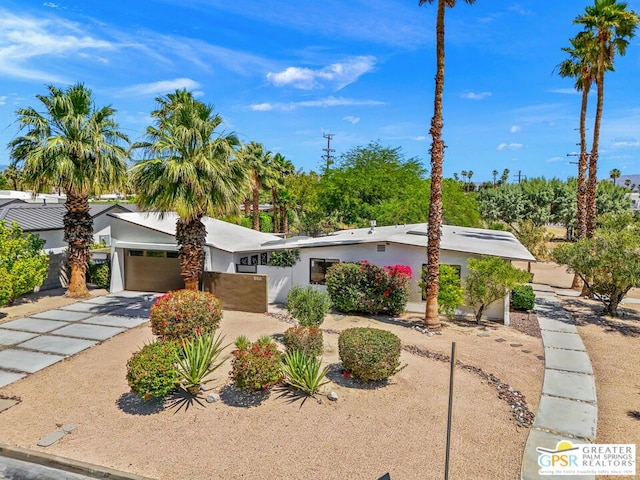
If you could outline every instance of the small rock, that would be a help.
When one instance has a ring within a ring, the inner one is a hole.
[[[499,343],[507,341],[503,338],[497,338],[499,339],[494,340]]]
[[[513,343],[509,345],[512,347],[516,347],[515,348],[523,346],[521,345],[523,344]]]
[[[338,395],[335,391],[331,391],[327,394],[327,398],[332,401],[337,401],[338,399]]]
[[[488,332],[480,332],[476,335],[479,337],[489,337],[492,335]]]
[[[220,401],[221,399],[220,395],[216,393],[212,393],[212,394],[207,395],[206,400],[209,403],[214,403]]]

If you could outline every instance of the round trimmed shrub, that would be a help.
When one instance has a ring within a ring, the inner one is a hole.
[[[88,281],[94,284],[100,288],[108,289],[110,285],[110,268],[108,263],[94,263],[90,261],[88,265]]]
[[[305,326],[301,325],[299,326],[291,327],[284,332],[284,342],[287,352],[297,350],[301,353],[310,355],[316,357],[322,355],[323,349],[323,332],[316,326]]]
[[[400,361],[401,343],[399,338],[394,334],[388,331],[379,329],[357,327],[344,330],[339,337],[339,355],[345,370],[349,371],[353,377],[365,381],[377,381],[385,379],[396,373],[399,369]]]
[[[257,341],[252,343],[248,343],[246,337],[240,337],[236,342],[236,349],[232,353],[233,357],[232,362],[232,370],[230,374],[238,389],[251,390],[267,390],[282,380],[281,354],[272,338],[268,337],[262,337]]]
[[[127,379],[133,393],[138,395],[145,400],[149,400],[153,398],[163,398],[173,390],[177,388],[178,382],[178,373],[175,366],[178,354],[178,343],[170,341],[165,342],[153,342],[146,345],[139,351],[135,353],[127,363]]]
[[[176,340],[191,337],[197,334],[209,333],[213,334],[218,327],[222,318],[222,311],[220,301],[211,293],[189,290],[179,290],[167,293],[157,299],[150,311],[150,317],[152,332],[162,340]]]
[[[532,286],[528,285],[517,285],[512,291],[511,302],[513,309],[520,311],[529,311],[534,309],[535,305],[535,294]]]
[[[324,293],[310,286],[303,288],[299,286],[292,287],[287,296],[287,309],[292,316],[297,319],[300,325],[308,326],[311,325],[322,325],[325,315],[328,313],[330,305],[329,297]]]

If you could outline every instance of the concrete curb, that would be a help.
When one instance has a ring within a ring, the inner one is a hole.
[[[65,471],[99,479],[118,480],[155,480],[149,477],[145,477],[83,462],[53,455],[42,452],[34,451],[2,444],[0,444],[0,456],[13,459],[32,463]]]

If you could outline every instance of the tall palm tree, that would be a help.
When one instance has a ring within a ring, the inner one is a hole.
[[[628,189],[632,190],[634,190],[630,188],[632,183],[631,179],[627,178],[626,180],[625,178],[624,184]]]
[[[2,172],[7,181],[11,182],[12,189],[16,191],[20,190],[22,186],[23,179],[23,175],[21,171],[17,168],[15,164],[11,164]]]
[[[569,58],[563,61],[559,66],[559,76],[576,78],[575,88],[582,93],[579,130],[580,134],[580,152],[578,164],[577,191],[577,220],[578,238],[585,238],[587,229],[587,184],[586,179],[588,154],[586,140],[586,121],[588,97],[592,84],[595,79],[597,58],[599,47],[597,40],[592,32],[585,31],[570,39],[571,47],[566,47],[561,50],[569,54]],[[576,274],[574,284],[579,277]]]
[[[176,90],[176,92],[156,99],[158,107],[152,114],[155,124],[146,128],[147,141],[135,144],[134,148],[142,149],[145,157],[132,168],[132,180],[137,193],[138,204],[142,209],[165,213],[175,211],[178,216],[176,227],[176,240],[179,245],[179,260],[186,289],[197,289],[204,264],[204,244],[207,232],[202,220],[204,215],[217,216],[237,209],[241,196],[241,186],[245,179],[244,170],[239,161],[234,161],[235,147],[239,145],[237,137],[231,133],[221,133],[217,131],[223,121],[221,117],[213,112],[213,107],[197,100],[186,90]]]
[[[619,177],[620,179],[621,174],[620,170],[616,168],[611,170],[609,175],[612,180],[613,180],[614,186],[616,185],[616,181]]]
[[[263,144],[253,141],[243,146],[240,152],[240,158],[244,167],[249,173],[248,181],[250,186],[252,205],[252,229],[260,231],[259,214],[259,198],[261,189],[265,187],[266,179],[270,177],[270,173],[271,151],[265,151]]]
[[[436,43],[436,56],[437,66],[435,80],[434,109],[430,130],[432,141],[430,152],[431,156],[431,177],[430,202],[428,220],[428,231],[426,293],[425,326],[429,328],[439,328],[440,324],[438,308],[439,279],[439,261],[442,215],[442,171],[445,145],[442,138],[443,120],[442,112],[443,108],[444,75],[445,59],[445,7],[454,7],[457,0],[437,0]],[[435,0],[419,0],[419,7],[426,3],[431,4]],[[476,0],[463,0],[468,4],[473,4]]]
[[[493,179],[493,184],[495,187],[497,180],[498,170],[494,170],[492,171]]]
[[[596,224],[597,168],[599,149],[599,139],[603,108],[605,71],[612,68],[616,53],[622,56],[626,53],[629,39],[633,37],[640,19],[634,11],[627,9],[627,4],[616,0],[595,0],[593,6],[586,6],[584,14],[575,19],[574,23],[584,25],[587,32],[592,32],[597,39],[599,47],[596,70],[597,101],[593,135],[592,148],[589,160],[589,175],[587,185],[587,220],[586,231],[588,238],[594,235]]]
[[[282,192],[285,187],[285,179],[295,172],[295,168],[292,163],[279,153],[276,153],[271,159],[271,168],[270,168],[265,182],[267,187],[270,188],[272,197],[273,217],[273,223],[274,233],[278,233],[281,229],[281,226],[278,220],[279,200],[280,192]]]
[[[9,143],[13,161],[21,164],[25,182],[37,192],[43,189],[59,188],[66,194],[64,222],[64,239],[68,244],[71,272],[67,295],[74,297],[87,296],[86,273],[89,256],[89,248],[93,241],[93,222],[89,212],[89,196],[118,188],[126,182],[127,136],[121,132],[114,119],[115,111],[111,106],[96,108],[91,91],[79,82],[64,90],[48,85],[48,94],[35,96],[41,102],[42,112],[30,107],[17,110],[20,129],[27,132]]]

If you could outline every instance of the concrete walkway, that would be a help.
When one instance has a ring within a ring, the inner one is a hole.
[[[119,292],[118,294],[95,297],[60,308],[9,321],[0,325],[0,388],[49,366],[105,340],[148,321],[150,307],[158,294],[139,292]]]
[[[538,475],[538,447],[554,451],[559,441],[566,440],[576,443],[591,443],[595,440],[597,423],[597,408],[595,386],[593,371],[589,357],[573,320],[559,302],[552,288],[541,285],[533,285],[536,292],[536,311],[541,330],[545,354],[545,370],[542,394],[535,420],[528,437],[524,452],[521,479],[526,480],[546,478]],[[577,479],[592,480],[594,476],[563,476],[562,479]]]

